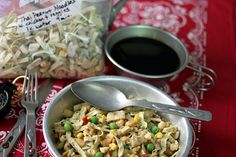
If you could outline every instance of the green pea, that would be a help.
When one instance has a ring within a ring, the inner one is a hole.
[[[130,145],[126,144],[124,145],[124,149],[125,149],[129,150],[129,146]]]
[[[156,126],[152,126],[151,128],[151,132],[154,134],[156,134],[158,131],[158,127]]]
[[[150,131],[152,127],[156,125],[153,123],[148,123],[148,128]]]
[[[101,152],[97,152],[95,155],[95,157],[103,157],[104,156]]]
[[[148,144],[147,144],[146,148],[149,153],[153,153],[151,152],[153,151],[155,147],[154,144],[150,143]]]
[[[118,125],[114,122],[113,122],[109,124],[110,129],[118,129]]]
[[[67,130],[69,132],[73,130],[73,127],[71,123],[67,122],[64,124],[64,128],[66,132]]]
[[[90,118],[90,122],[96,124],[98,124],[99,120],[96,116],[94,116]]]

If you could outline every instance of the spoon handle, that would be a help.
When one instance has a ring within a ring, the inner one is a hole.
[[[212,119],[212,115],[211,112],[203,110],[196,109],[187,107],[175,106],[164,104],[153,102],[151,102],[143,100],[132,100],[128,102],[131,104],[129,105],[143,107],[156,110],[157,111],[165,113],[172,114],[180,116],[185,117],[202,120],[206,121],[210,121]]]

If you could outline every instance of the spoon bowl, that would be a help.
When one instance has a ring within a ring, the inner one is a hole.
[[[71,84],[71,88],[72,92],[82,100],[89,103],[97,108],[108,111],[116,111],[121,109],[127,106],[122,105],[127,101],[126,97],[122,92],[116,91],[117,89],[113,87],[102,83],[94,82],[85,83],[77,82],[78,83],[73,83]]]
[[[96,82],[76,82],[71,84],[71,89],[74,94],[79,98],[84,101],[89,103],[97,108],[108,111],[115,111],[131,106],[136,106],[151,109],[165,113],[172,114],[180,116],[185,117],[202,120],[206,121],[210,121],[212,118],[212,114],[208,111],[201,110],[190,108],[159,103],[155,102],[151,102],[146,100],[131,100],[127,99],[126,95],[123,93],[118,89],[110,85],[104,83]]]

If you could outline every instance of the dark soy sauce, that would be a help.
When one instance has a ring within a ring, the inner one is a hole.
[[[178,56],[174,50],[165,44],[159,41],[152,39],[140,37],[131,37],[133,38],[128,38],[120,41],[115,44],[111,49],[111,50],[110,54],[113,59],[122,66],[130,70],[141,74],[152,75],[160,75],[167,74],[173,72],[180,67],[180,60]]]

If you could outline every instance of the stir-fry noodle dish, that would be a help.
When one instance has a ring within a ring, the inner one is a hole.
[[[159,157],[176,156],[180,147],[179,142],[180,132],[177,127],[173,125],[170,121],[164,119],[155,111],[137,107],[130,107],[122,110],[111,112],[101,110],[93,107],[87,103],[81,103],[76,105],[71,109],[65,109],[63,112],[63,118],[59,121],[55,123],[53,129],[56,141],[57,148],[63,157]]]

